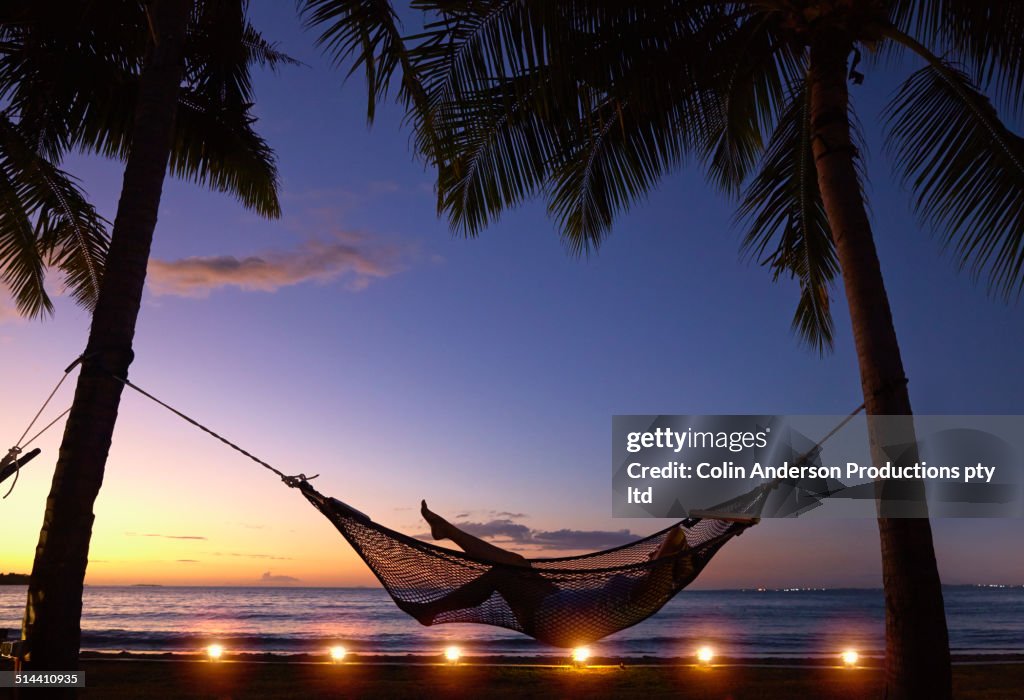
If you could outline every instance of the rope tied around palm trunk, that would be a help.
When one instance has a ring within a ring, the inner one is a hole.
[[[67,408],[26,441],[26,438],[47,407],[71,372],[81,363],[86,355],[81,355],[66,368],[58,381],[29,423],[20,437],[0,461],[0,470],[12,464],[15,465],[13,471],[14,480],[2,499],[6,499],[13,491],[18,482],[21,467],[39,452],[31,453],[19,459],[26,448],[63,418],[70,412],[71,407]],[[8,473],[4,478],[10,477]]]

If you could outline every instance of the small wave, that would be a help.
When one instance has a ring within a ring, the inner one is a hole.
[[[293,653],[316,652],[337,642],[362,653],[401,654],[433,654],[443,645],[455,640],[473,653],[558,656],[566,653],[506,630],[474,625],[445,625],[423,628],[398,610],[381,589],[242,589],[89,587],[86,592],[82,647],[94,651],[170,652],[196,651],[215,641],[235,651]],[[685,657],[701,644],[710,643],[722,654],[744,657],[823,657],[852,642],[866,655],[884,647],[884,605],[881,590],[852,590],[840,591],[776,592],[734,591],[687,591],[646,622],[594,644],[592,650],[599,655]],[[945,590],[951,642],[954,651],[965,654],[1020,653],[1024,648],[1024,589],[957,588]],[[24,604],[24,590],[0,590],[0,627],[18,629]]]

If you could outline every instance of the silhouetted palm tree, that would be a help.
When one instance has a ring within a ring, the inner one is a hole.
[[[842,273],[868,415],[911,415],[906,379],[862,191],[859,138],[847,83],[860,81],[861,54],[916,57],[924,65],[909,76],[884,115],[895,169],[915,193],[914,203],[926,225],[940,229],[962,265],[989,277],[994,292],[1019,294],[1024,275],[1024,142],[1003,124],[983,90],[1018,110],[1024,87],[1024,3],[963,0],[647,0],[414,0],[409,6],[423,12],[424,28],[405,36],[393,5],[385,0],[306,0],[300,4],[308,24],[321,30],[320,43],[341,63],[366,72],[371,120],[377,102],[395,86],[415,131],[416,150],[438,171],[438,208],[458,231],[473,237],[509,206],[542,195],[569,248],[582,253],[600,244],[618,215],[646,195],[665,174],[689,161],[701,162],[711,182],[739,198],[739,213],[748,228],[744,246],[775,273],[799,280],[800,296],[793,324],[800,337],[821,352],[832,347],[830,288],[837,272]],[[879,518],[887,617],[887,685],[889,698],[942,698],[951,695],[948,640],[929,520]],[[873,458],[881,463],[884,439],[872,428]]]
[[[29,654],[27,668],[56,670],[76,668],[80,637],[81,598],[93,518],[92,508],[101,484],[123,386],[115,377],[125,377],[133,356],[132,343],[166,171],[234,195],[246,206],[267,217],[278,217],[277,178],[272,151],[252,128],[250,68],[254,63],[273,66],[286,60],[248,24],[245,0],[166,0],[83,3],[70,0],[25,0],[5,5],[0,25],[3,41],[0,92],[9,100],[23,130],[31,126],[34,138],[57,154],[73,147],[126,159],[123,184],[75,397],[66,426],[31,577],[24,628]]]

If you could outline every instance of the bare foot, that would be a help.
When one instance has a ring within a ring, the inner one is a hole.
[[[430,525],[432,537],[436,540],[447,539],[447,529],[450,525],[445,519],[429,510],[425,500],[421,500],[421,514],[425,521]]]

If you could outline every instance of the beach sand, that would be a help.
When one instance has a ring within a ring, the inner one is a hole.
[[[685,664],[641,665],[634,660],[623,665],[605,665],[576,669],[565,666],[521,665],[511,658],[505,663],[483,664],[476,659],[453,667],[428,658],[379,661],[367,659],[336,664],[300,661],[293,657],[247,658],[214,662],[181,656],[170,658],[85,658],[81,664],[88,685],[81,698],[223,698],[366,697],[497,698],[536,697],[638,698],[675,697],[713,700],[724,698],[814,698],[857,699],[883,696],[883,676],[879,667],[849,669],[809,663],[805,666],[770,664],[717,664],[708,668]],[[962,663],[954,667],[954,689],[956,698],[985,699],[1017,697],[1024,684],[1024,660],[1010,663]],[[9,663],[0,667],[10,671]]]

